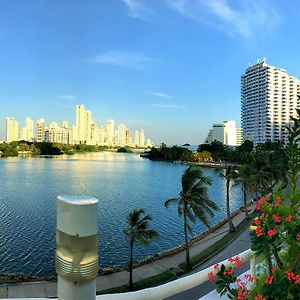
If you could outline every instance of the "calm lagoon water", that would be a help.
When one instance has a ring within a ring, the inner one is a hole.
[[[126,264],[128,260],[128,244],[123,235],[123,230],[126,225],[126,216],[132,208],[143,207],[153,218],[151,226],[159,232],[160,237],[152,241],[149,248],[136,247],[135,259],[139,259],[176,246],[183,242],[182,220],[177,217],[177,211],[175,206],[168,209],[164,208],[164,200],[177,196],[181,188],[181,175],[187,166],[165,162],[158,162],[140,158],[140,155],[104,152],[65,157],[49,158],[0,158],[0,273],[9,273],[20,272],[32,275],[55,275],[54,263],[56,218],[56,196],[62,194],[81,194],[93,196],[99,198],[98,215],[98,224],[100,235],[99,247],[100,263],[101,267]],[[204,173],[213,179],[213,184],[209,190],[210,198],[217,202],[221,210],[211,222],[216,223],[225,217],[226,194],[224,182],[219,178],[220,169],[203,168]],[[231,206],[234,211],[242,206],[242,193],[238,187],[232,187],[231,192]],[[194,235],[206,229],[200,222],[194,225]]]

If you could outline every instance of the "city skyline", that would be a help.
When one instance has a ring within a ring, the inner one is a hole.
[[[260,58],[266,57],[269,63],[288,70],[291,75],[300,78],[299,46],[296,40],[300,12],[291,5],[269,0],[239,1],[213,0],[209,1],[193,0],[183,0],[145,1],[141,0],[83,1],[73,1],[29,0],[25,2],[3,0],[0,4],[0,61],[1,65],[0,120],[4,120],[10,114],[20,121],[29,115],[36,120],[43,116],[48,120],[62,121],[66,119],[73,123],[72,107],[78,103],[84,103],[98,116],[97,123],[101,123],[110,118],[126,123],[130,127],[143,127],[157,144],[164,142],[168,144],[198,144],[203,142],[211,125],[222,120],[235,120],[239,128],[241,103],[240,78],[249,62],[253,64]],[[4,139],[6,129],[0,126],[0,139]]]
[[[123,123],[118,124],[112,119],[107,120],[105,125],[97,123],[93,120],[92,111],[86,110],[84,104],[78,104],[76,107],[76,115],[74,125],[65,120],[59,123],[53,120],[47,124],[44,118],[41,118],[35,121],[30,117],[26,117],[24,127],[21,126],[18,120],[11,116],[6,117],[6,135],[4,141],[9,143],[15,141],[42,142],[48,142],[75,145],[82,144],[115,147],[117,146],[122,147],[128,146],[135,147],[152,147],[154,144],[149,137],[145,138],[145,131],[139,128],[132,131]]]

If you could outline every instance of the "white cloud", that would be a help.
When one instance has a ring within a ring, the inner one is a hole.
[[[169,104],[161,103],[163,104],[155,103],[150,104],[154,107],[159,108],[163,108],[178,109],[183,109],[186,107],[183,105],[176,104],[174,103]]]
[[[153,92],[149,93],[150,95],[164,98],[173,98],[173,96],[169,94],[161,92]]]
[[[122,0],[126,5],[129,11],[129,16],[135,18],[141,19],[147,21],[151,20],[154,14],[154,11],[144,4],[143,1],[139,0]]]
[[[230,35],[238,34],[239,35],[246,39],[252,39],[260,31],[270,31],[279,24],[280,18],[277,12],[272,8],[271,3],[266,4],[266,0],[236,1],[235,5],[231,5],[233,1],[223,0],[165,0],[166,5],[180,14],[185,17],[194,19],[205,23],[225,32]]]
[[[108,64],[121,67],[139,69],[144,69],[150,64],[156,61],[156,60],[139,53],[123,51],[108,51],[106,52],[98,55],[94,57],[90,60],[91,62],[96,63]]]
[[[71,95],[58,95],[56,98],[68,100],[74,100],[75,98],[75,96]]]

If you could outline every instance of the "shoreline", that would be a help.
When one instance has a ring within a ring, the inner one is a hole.
[[[57,282],[57,276],[55,275],[44,276],[32,275],[28,275],[24,273],[6,273],[0,274],[0,284],[10,283],[31,282],[40,282],[44,281],[53,282]],[[181,252],[185,251],[185,244],[181,244],[174,247],[164,251],[156,253],[151,256],[147,256],[139,260],[134,263],[133,268],[136,268],[141,266],[146,265],[164,258],[171,257]],[[210,229],[196,235],[190,240],[190,246],[195,244],[227,223],[227,217],[225,219],[219,222],[210,228]],[[99,268],[98,273],[98,277],[100,276],[112,274],[124,271],[127,271],[128,267],[126,266],[114,265],[116,266],[109,267]],[[231,214],[231,218],[237,215],[243,211],[243,206]],[[247,203],[247,207],[252,204],[252,199]]]

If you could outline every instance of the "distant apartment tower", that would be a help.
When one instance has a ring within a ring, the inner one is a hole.
[[[22,128],[21,131],[20,139],[26,141],[32,142],[34,139],[33,129],[34,127],[34,121],[29,117],[27,117],[25,121],[25,127]]]
[[[139,138],[139,145],[140,147],[144,147],[145,145],[145,134],[143,128],[141,131],[140,129]]]
[[[296,78],[290,75],[283,69],[268,65],[264,59],[258,60],[256,64],[249,66],[241,77],[241,104],[243,137],[243,141],[248,140],[252,141],[255,145],[259,143],[263,143],[267,141],[278,141],[287,142],[287,132],[286,127],[291,123],[291,118],[296,116],[296,108],[300,108],[300,104],[298,97],[300,94],[300,81]]]
[[[43,119],[39,119],[37,122],[36,137],[36,141],[39,142],[44,142],[45,140],[45,120]]]
[[[214,141],[218,141],[228,146],[237,146],[237,130],[235,121],[224,121],[223,123],[213,124],[213,127],[209,132],[205,141],[205,143],[209,143],[209,144]]]
[[[114,144],[114,136],[115,132],[114,127],[114,120],[108,120],[106,123],[106,144],[109,146],[113,146]]]
[[[14,141],[18,141],[19,139],[19,125],[18,121],[17,121],[12,117],[7,117],[6,120],[6,142],[9,143]]]

